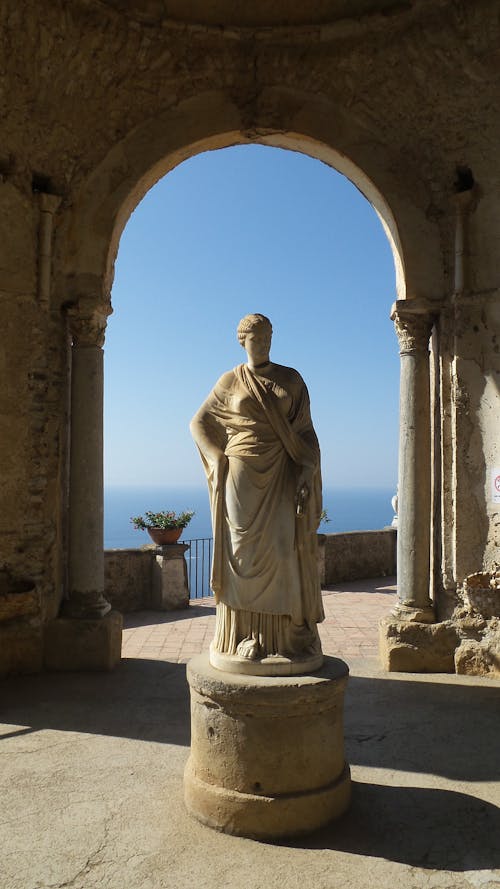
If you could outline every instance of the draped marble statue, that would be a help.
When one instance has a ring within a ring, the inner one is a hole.
[[[324,619],[317,563],[317,533],[321,511],[320,450],[311,419],[307,388],[296,370],[269,361],[272,327],[266,316],[254,314],[246,316],[238,325],[238,339],[247,352],[247,362],[222,375],[191,422],[191,432],[199,449],[208,481],[214,538],[211,584],[216,600],[216,630],[210,653],[211,665],[233,672],[279,674],[297,673],[319,668],[323,658],[316,624]]]

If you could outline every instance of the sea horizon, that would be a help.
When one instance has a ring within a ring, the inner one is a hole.
[[[143,515],[146,510],[156,511],[171,510],[175,511],[194,510],[195,514],[189,525],[184,529],[181,540],[212,537],[212,530],[207,486],[187,485],[178,486],[126,485],[105,485],[104,492],[104,549],[139,548],[152,542],[147,532],[135,530],[130,520],[132,516]],[[352,488],[326,485],[323,490],[323,505],[330,521],[322,523],[319,530],[324,533],[331,533],[368,530],[378,530],[391,524],[394,513],[390,502],[395,493],[396,487]]]

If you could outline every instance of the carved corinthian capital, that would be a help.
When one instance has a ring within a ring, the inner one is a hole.
[[[104,343],[106,325],[108,316],[113,311],[109,304],[97,303],[89,300],[81,299],[68,310],[69,327],[75,346],[92,346],[102,347]]]
[[[435,313],[424,309],[419,303],[418,307],[413,307],[411,301],[398,301],[394,306],[390,316],[394,323],[400,346],[400,354],[428,351],[429,340],[435,318]]]

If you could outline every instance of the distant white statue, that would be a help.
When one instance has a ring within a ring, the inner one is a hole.
[[[307,388],[297,370],[270,362],[271,321],[259,313],[244,317],[238,327],[238,340],[247,352],[247,362],[223,374],[191,422],[191,431],[201,455],[209,486],[214,538],[211,584],[216,600],[216,629],[210,655],[211,665],[235,672],[258,673],[296,673],[319,668],[323,658],[316,624],[324,619],[317,561],[317,532],[322,508],[321,495],[320,450],[311,419]]]
[[[397,528],[398,526],[398,492],[399,488],[397,487],[396,494],[392,497],[391,502],[392,507],[394,512],[394,515],[391,524],[392,527]]]

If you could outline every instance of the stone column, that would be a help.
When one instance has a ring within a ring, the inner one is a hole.
[[[82,670],[111,670],[119,662],[121,655],[122,615],[112,609],[104,596],[103,502],[103,345],[106,320],[111,308],[91,299],[82,299],[67,313],[73,339],[71,366],[69,517],[68,597],[63,604],[61,616],[47,623],[44,629],[44,665],[46,669],[59,671]]]
[[[399,482],[397,560],[398,586],[398,604],[395,615],[401,620],[431,623],[434,619],[434,610],[429,596],[430,574],[431,482],[431,434],[429,356],[429,343],[434,317],[428,305],[416,300],[395,302],[391,315],[399,341],[401,360],[400,395]]]
[[[108,306],[80,300],[77,309],[70,310],[69,321],[73,339],[71,369],[70,464],[68,597],[64,609],[65,616],[80,618],[101,618],[110,611],[111,606],[104,597],[103,496],[103,346],[107,315],[112,311]]]

